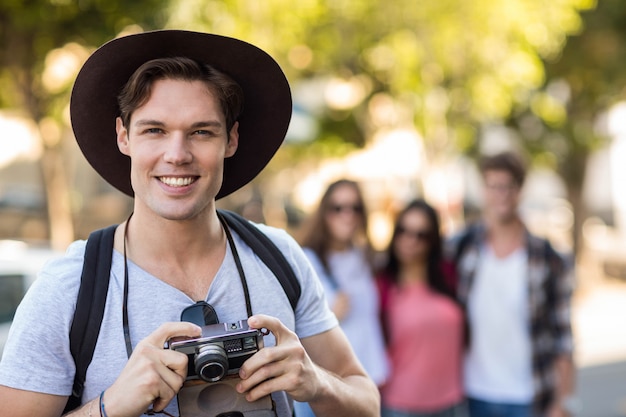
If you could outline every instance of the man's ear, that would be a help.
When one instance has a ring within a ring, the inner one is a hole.
[[[124,126],[121,117],[116,117],[116,122],[117,144],[119,149],[122,154],[129,156],[130,150],[129,151],[128,135],[128,131]]]
[[[238,129],[238,122],[235,122],[229,133],[228,141],[227,143],[225,155],[226,158],[230,157],[234,155],[238,147],[239,136]]]

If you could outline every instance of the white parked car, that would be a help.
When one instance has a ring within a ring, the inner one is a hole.
[[[56,257],[62,256],[63,252],[53,250],[48,247],[30,244],[22,241],[10,240],[0,240],[0,352],[2,352],[8,335],[9,329],[17,307],[29,287],[34,281],[38,272],[46,262]]]

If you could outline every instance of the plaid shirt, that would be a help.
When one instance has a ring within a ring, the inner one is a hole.
[[[532,348],[532,363],[535,395],[534,406],[539,413],[543,413],[553,400],[555,389],[555,378],[554,361],[560,354],[571,354],[573,350],[573,340],[570,321],[570,303],[574,285],[572,265],[554,250],[547,240],[534,236],[526,230],[526,248],[528,255],[528,288],[529,332]],[[485,240],[485,227],[482,223],[467,227],[466,231],[454,237],[447,243],[446,254],[450,259],[456,259],[458,279],[456,288],[459,301],[466,308],[479,260],[480,248]]]

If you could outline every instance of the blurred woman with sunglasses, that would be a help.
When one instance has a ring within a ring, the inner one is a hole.
[[[384,417],[459,417],[467,415],[463,396],[461,372],[465,329],[463,312],[457,303],[449,283],[452,277],[447,271],[453,270],[442,263],[442,246],[437,212],[423,200],[415,200],[400,212],[396,220],[393,236],[387,251],[388,256],[386,264],[377,277],[381,300],[381,315],[391,368],[390,376],[381,390]]]
[[[371,378],[379,385],[385,381],[388,371],[384,343],[379,318],[379,301],[371,263],[372,251],[367,231],[367,215],[363,196],[359,184],[344,178],[329,185],[322,197],[318,207],[304,227],[300,243],[322,282],[328,302],[338,319],[353,349]],[[310,416],[306,404],[296,403],[296,416]]]

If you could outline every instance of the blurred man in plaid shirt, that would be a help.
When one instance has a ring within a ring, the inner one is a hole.
[[[515,154],[507,152],[482,158],[480,168],[484,184],[484,206],[482,219],[448,241],[447,254],[456,261],[458,275],[457,290],[458,298],[466,309],[470,331],[470,341],[465,359],[464,379],[471,417],[561,417],[576,414],[577,400],[573,397],[574,381],[574,369],[572,357],[573,343],[570,321],[570,303],[573,287],[573,269],[571,264],[554,250],[548,241],[530,234],[517,212],[526,172],[524,162]]]

